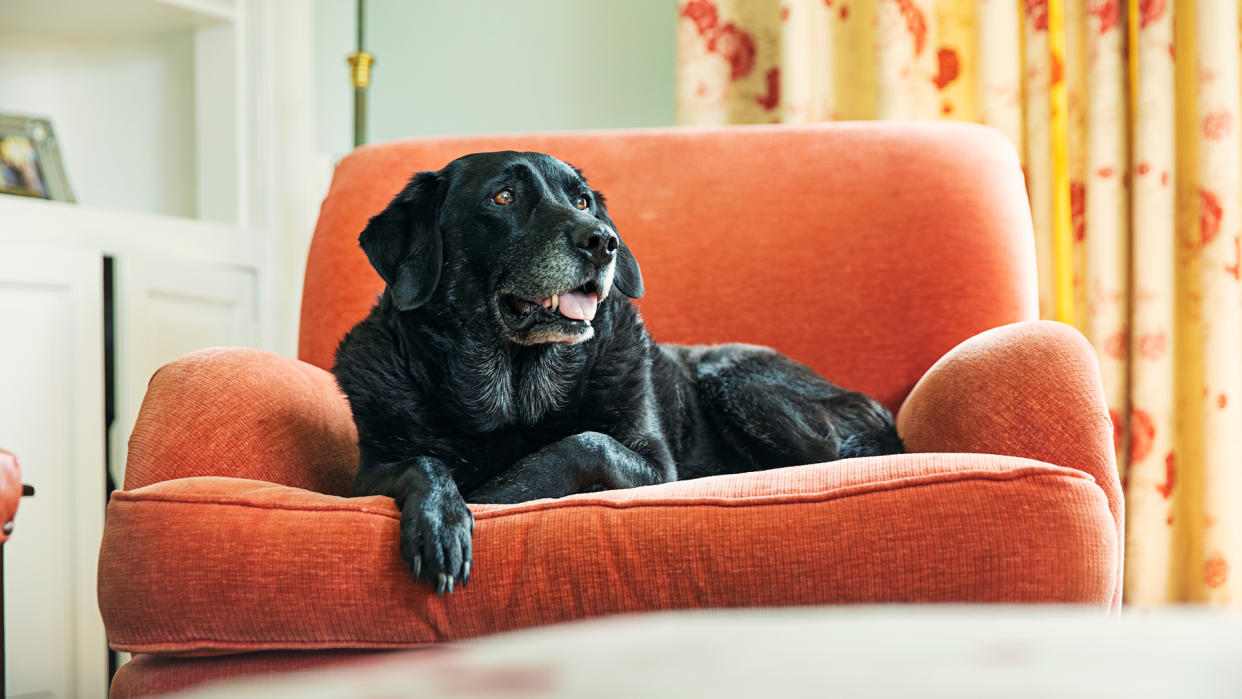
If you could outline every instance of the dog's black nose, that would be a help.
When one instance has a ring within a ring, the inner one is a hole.
[[[582,249],[595,264],[601,267],[611,261],[619,244],[619,238],[612,230],[606,227],[582,227],[575,230],[571,235],[571,239],[575,247]]]

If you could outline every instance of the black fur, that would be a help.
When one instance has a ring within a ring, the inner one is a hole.
[[[465,501],[502,503],[900,451],[891,415],[874,399],[830,384],[807,367],[766,348],[744,345],[705,347],[659,346],[649,337],[630,298],[644,293],[640,267],[617,234],[599,193],[591,191],[579,171],[545,154],[503,152],[466,155],[437,172],[420,172],[360,236],[360,244],[388,286],[371,313],[343,339],[333,370],[351,405],[358,430],[361,459],[351,495],[391,495],[401,510],[401,552],[415,575],[445,592],[469,579],[473,522]],[[567,318],[545,305],[571,289],[601,297],[593,320]]]

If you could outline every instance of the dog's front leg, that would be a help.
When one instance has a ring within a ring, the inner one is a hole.
[[[401,514],[400,525],[400,552],[415,577],[431,583],[439,593],[452,592],[455,582],[466,583],[469,579],[472,557],[472,538],[474,519],[446,465],[438,459],[430,457],[417,457],[400,462],[370,466],[363,464],[351,488],[350,496],[383,495],[393,497]]]
[[[570,436],[549,445],[522,459],[513,466],[468,494],[469,501],[479,503],[515,503],[539,498],[558,497],[587,491],[595,487],[606,489],[628,488],[665,482],[675,478],[675,472],[666,450],[661,458],[650,458],[636,452],[609,435],[598,432],[589,431]]]

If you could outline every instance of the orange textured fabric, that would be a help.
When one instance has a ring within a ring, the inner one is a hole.
[[[198,655],[258,650],[406,647],[619,612],[688,608],[931,601],[1072,602],[1109,606],[1119,571],[1115,527],[1104,492],[1082,471],[1014,457],[962,454],[907,454],[712,478],[513,505],[473,507],[476,517],[474,572],[469,586],[443,598],[411,579],[397,551],[399,515],[389,497],[340,498],[262,482],[210,477],[183,479],[113,494],[101,555],[101,608],[112,647],[130,652]]]
[[[358,464],[357,437],[348,402],[330,373],[300,361],[259,350],[232,348],[216,348],[193,352],[161,368],[151,380],[130,439],[124,489],[131,490],[157,482],[190,476],[221,475],[266,481],[338,495],[346,494]]]
[[[657,341],[692,343],[747,342],[772,346],[844,386],[872,394],[894,411],[927,367],[959,342],[993,326],[1037,317],[1033,235],[1020,166],[1011,144],[996,131],[968,123],[858,123],[584,132],[412,140],[363,147],[340,162],[310,249],[304,288],[299,357],[317,366],[330,368],[339,339],[368,312],[382,286],[357,244],[358,235],[416,170],[436,169],[469,152],[504,149],[545,151],[582,168],[594,187],[606,193],[610,213],[641,266],[648,291],[639,307]]]
[[[898,414],[898,429],[909,450],[919,452],[961,452],[1006,454],[1071,466],[1089,474],[1106,495],[1116,531],[1117,559],[1122,561],[1124,538],[1124,502],[1113,449],[1113,426],[1105,403],[1097,356],[1085,337],[1070,326],[1048,320],[1011,324],[979,334],[955,348],[936,363],[915,387]],[[1121,577],[1116,582],[1111,605],[1121,606]]]
[[[20,468],[15,456],[7,451],[0,449],[0,525],[14,521],[21,498],[22,488]],[[0,527],[0,544],[5,543],[11,534]]]

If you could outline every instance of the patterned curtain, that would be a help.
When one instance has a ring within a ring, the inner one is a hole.
[[[678,0],[677,111],[681,124],[763,123],[863,119],[961,119],[989,124],[1006,134],[1018,148],[1027,176],[1039,264],[1042,314],[1077,325],[1097,348],[1112,412],[1127,503],[1126,601],[1140,606],[1187,600],[1242,607],[1242,433],[1242,150],[1239,138],[1239,0]]]

